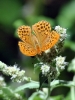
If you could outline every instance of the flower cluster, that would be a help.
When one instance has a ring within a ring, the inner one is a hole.
[[[50,69],[50,66],[49,66],[45,64],[44,63],[41,67],[42,74],[47,75]]]
[[[65,66],[69,63],[65,62],[65,57],[59,56],[58,58],[58,55],[55,59],[56,63],[56,67],[60,69],[61,70],[65,69]]]
[[[59,26],[55,26],[55,30],[59,33],[65,33],[66,35],[66,29],[61,27],[58,25]]]
[[[59,56],[58,56],[63,49],[63,45],[64,41],[67,37],[68,35],[66,33],[66,29],[59,26],[55,26],[55,31],[56,31],[60,34],[60,38],[56,44],[51,48],[47,50],[40,55],[38,55],[38,57],[43,63],[42,68],[41,66],[41,70],[42,74],[47,75],[49,74],[52,78],[53,76],[53,72],[55,77],[57,75],[58,76],[62,70],[64,70],[66,65],[69,63],[65,62],[65,57]],[[51,66],[49,68],[48,64],[49,65]],[[53,63],[56,65],[51,64]],[[52,67],[55,66],[57,67]],[[47,63],[48,65],[46,65]],[[51,75],[52,73],[52,77]]]
[[[9,76],[10,74],[12,81],[20,82],[19,83],[25,80],[26,80],[25,73],[25,71],[24,70],[20,70],[20,68],[17,68],[17,65],[12,66],[8,66],[2,62],[0,60],[0,70],[5,74]]]
[[[66,33],[66,29],[61,27],[58,25],[59,26],[55,26],[55,30],[60,34],[60,41],[64,41],[62,40],[66,39],[67,35]]]
[[[64,41],[67,37],[68,35],[66,33],[66,29],[59,26],[55,26],[54,30],[57,31],[60,36],[59,40],[58,41],[53,47],[43,52],[42,53],[41,55],[37,55],[38,59],[45,63],[51,63],[53,59],[57,56],[59,56],[57,55],[61,53],[63,49],[63,45]]]
[[[7,66],[6,64],[0,61],[0,70],[4,70]]]
[[[54,67],[50,64],[51,65],[43,63],[42,62],[41,68],[42,69],[40,69],[43,75],[48,76],[52,79],[54,79],[58,77],[59,74],[60,76],[60,72],[65,69],[65,67],[68,63],[69,62],[65,62],[65,57],[59,56],[57,56],[53,61],[55,67]]]

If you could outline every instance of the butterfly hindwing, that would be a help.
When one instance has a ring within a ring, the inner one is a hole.
[[[19,47],[21,52],[25,55],[30,56],[35,56],[37,53],[36,49],[32,46],[26,43],[22,42],[18,42]]]
[[[60,35],[55,31],[51,31],[53,32],[50,32],[48,36],[45,40],[45,41],[42,42],[41,50],[44,51],[52,47],[56,44],[59,39]]]

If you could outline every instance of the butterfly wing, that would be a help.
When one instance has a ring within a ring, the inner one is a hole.
[[[23,42],[18,42],[19,47],[21,52],[25,55],[28,56],[35,56],[37,53],[36,49],[31,45],[28,44]]]
[[[32,26],[32,28],[38,40],[41,50],[42,51],[44,51],[50,48],[55,45],[58,40],[60,36],[59,35],[56,31],[51,31],[51,27],[49,23],[46,21],[41,21],[37,23]]]
[[[42,42],[42,46],[41,47],[42,51],[44,51],[54,46],[58,41],[60,37],[60,35],[55,31],[51,31],[53,32],[50,32],[48,36],[45,40],[45,41]]]
[[[28,26],[22,25],[24,26],[20,26],[17,31],[19,38],[24,42],[28,43],[32,45],[34,44],[32,40],[31,28]]]
[[[20,38],[22,41],[23,42],[18,42],[19,47],[21,52],[25,55],[30,56],[34,56],[38,53],[37,52],[35,44],[35,39],[33,34],[31,34],[31,28],[28,26],[24,26],[24,25],[20,27],[19,27],[17,31],[18,31],[18,34]]]
[[[41,21],[37,23],[32,26],[32,30],[33,30],[38,40],[40,47],[41,47],[43,41],[47,38],[50,31],[51,31],[51,27],[49,23],[46,21]]]

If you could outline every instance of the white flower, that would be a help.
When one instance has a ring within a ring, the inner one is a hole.
[[[46,50],[45,51],[46,54],[50,52],[50,49]]]
[[[17,93],[15,93],[15,97],[20,100],[22,99],[21,95]]]
[[[62,70],[64,69],[67,64],[67,62],[65,62],[65,57],[59,56],[60,57],[56,57],[55,61],[56,59],[56,67]]]
[[[16,67],[18,66],[16,65],[12,66],[8,66],[5,70],[5,73],[8,73],[10,75],[14,75],[16,73],[17,74],[20,70],[21,69]]]
[[[64,38],[65,40],[68,35],[66,33],[66,29],[61,27],[58,25],[59,26],[55,26],[55,30],[59,33],[60,33],[60,41],[64,40]]]
[[[12,79],[14,79],[18,76],[15,74],[13,74],[11,78]]]
[[[46,94],[48,94],[48,88],[43,88],[43,92]]]
[[[6,84],[4,80],[4,77],[0,76],[0,87],[2,87],[6,86]]]
[[[61,27],[58,25],[59,26],[55,26],[55,29],[58,33],[62,33],[66,34],[66,29]]]
[[[2,70],[6,68],[7,66],[7,65],[0,61],[0,70]]]
[[[0,77],[0,81],[4,81],[4,79],[1,75]]]
[[[24,70],[20,70],[20,68],[18,68],[16,64],[12,66],[8,66],[2,62],[0,60],[0,70],[5,74],[9,76],[11,76],[12,81],[15,81],[20,83],[21,82],[25,80],[26,80],[25,73],[25,71]],[[2,79],[1,77],[0,79]]]
[[[17,68],[17,65],[14,65],[14,68],[13,66],[11,71],[9,71],[9,73],[11,76],[12,81],[15,81],[20,83],[21,82],[25,80],[25,71],[23,70],[20,71],[20,68]],[[8,68],[10,68],[9,66]]]
[[[63,64],[65,60],[65,57],[59,56],[60,57],[56,57],[56,60],[57,64]]]
[[[50,68],[51,67],[45,64],[41,66],[41,68],[42,74],[47,75],[48,71],[49,73]]]
[[[68,35],[64,33],[62,34],[60,34],[60,41],[62,41],[62,40],[66,39],[66,38]]]

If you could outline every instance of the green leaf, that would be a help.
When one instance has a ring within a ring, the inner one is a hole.
[[[27,88],[32,89],[40,88],[39,87],[39,82],[32,81],[32,82],[24,84],[26,85],[19,86],[16,90],[15,88],[15,92],[18,92],[23,90]]]
[[[75,42],[70,41],[66,40],[64,46],[69,48],[74,51],[75,51]]]
[[[28,100],[46,100],[47,95],[43,92],[42,91],[38,91],[34,93],[30,96]]]
[[[59,96],[54,96],[49,99],[53,100],[63,100],[63,96],[61,95],[57,95]]]
[[[72,72],[75,73],[75,58],[73,59],[72,60],[69,65],[68,68],[68,72]]]
[[[2,87],[3,94],[5,94],[9,97],[10,95],[10,97],[15,95],[13,90],[11,88],[7,87]]]
[[[34,73],[38,70],[40,73],[40,69],[42,64],[41,63],[38,63],[34,64]]]
[[[64,100],[71,100],[71,96],[70,91],[65,98]]]
[[[71,2],[67,3],[60,11],[59,16],[57,18],[58,24],[66,28],[68,28],[72,27],[73,24],[75,20],[75,10],[74,12],[75,6],[75,0],[71,0]]]

